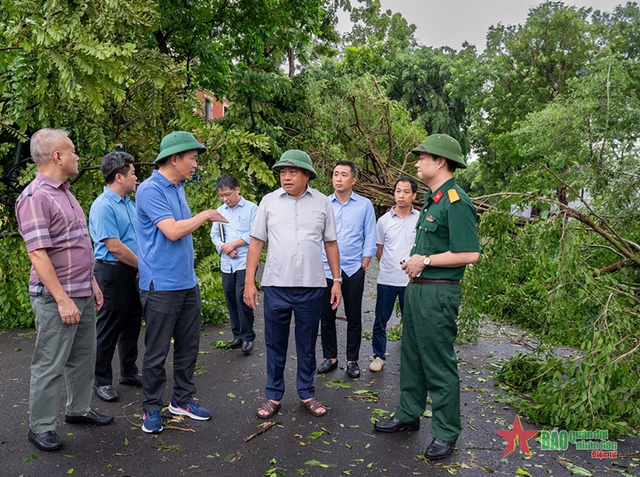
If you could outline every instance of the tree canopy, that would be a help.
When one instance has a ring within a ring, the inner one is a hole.
[[[483,250],[481,260],[467,271],[460,329],[471,336],[485,316],[508,320],[536,333],[544,342],[533,355],[517,357],[502,366],[501,379],[527,394],[520,407],[534,420],[572,428],[604,428],[623,433],[639,426],[640,339],[638,335],[640,292],[640,163],[640,10],[634,2],[603,12],[549,1],[531,9],[524,25],[495,25],[489,29],[484,52],[465,44],[461,50],[420,45],[415,36],[416,27],[375,0],[283,0],[230,2],[225,0],[110,0],[106,2],[55,0],[1,0],[0,25],[0,226],[0,325],[8,327],[32,326],[33,320],[27,297],[28,260],[13,217],[13,201],[36,171],[29,157],[28,139],[36,129],[53,126],[69,130],[81,156],[80,173],[72,179],[73,191],[86,211],[103,186],[97,167],[104,153],[118,146],[134,154],[141,179],[149,173],[162,136],[174,129],[187,129],[208,145],[195,178],[188,183],[190,205],[195,212],[218,204],[214,180],[223,172],[238,176],[244,196],[256,200],[276,185],[270,167],[283,150],[294,148],[307,150],[321,175],[314,185],[330,193],[329,172],[337,159],[353,160],[363,173],[355,186],[383,211],[393,202],[391,185],[400,174],[416,174],[410,150],[432,133],[446,133],[458,138],[469,159],[469,169],[455,173],[458,182],[470,193],[478,210]],[[195,233],[196,266],[203,293],[203,321],[218,322],[227,318],[220,288],[219,259],[203,227]],[[222,120],[206,122],[193,112],[201,108],[196,91],[205,90],[231,103]],[[339,9],[346,9],[354,26],[341,36],[335,29]],[[573,346],[580,354],[571,360],[554,355],[553,345]]]

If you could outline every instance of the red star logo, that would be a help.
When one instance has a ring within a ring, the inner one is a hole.
[[[507,444],[503,456],[504,457],[514,451],[516,446],[516,442],[519,442],[520,449],[526,456],[531,456],[531,451],[528,444],[528,440],[534,437],[539,431],[527,431],[523,429],[519,415],[516,416],[511,430],[496,430],[495,432],[507,440]]]

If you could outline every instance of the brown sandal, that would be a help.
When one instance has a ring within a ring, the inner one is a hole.
[[[327,412],[327,408],[314,397],[307,401],[301,401],[301,403],[307,411],[316,417],[323,417]]]
[[[266,398],[260,405],[256,411],[256,416],[261,419],[268,419],[272,417],[279,411],[281,407],[281,403],[276,403]],[[260,410],[266,413],[264,414],[260,414]]]

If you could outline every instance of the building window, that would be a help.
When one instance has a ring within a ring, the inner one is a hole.
[[[210,98],[205,98],[205,121],[211,121],[213,118],[213,104]]]

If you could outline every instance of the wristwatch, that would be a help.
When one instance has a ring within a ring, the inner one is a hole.
[[[337,282],[342,283],[343,281],[342,277],[334,277],[331,279],[335,282]]]
[[[425,256],[423,260],[425,267],[428,267],[430,265],[431,261],[431,260],[430,256]]]

